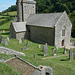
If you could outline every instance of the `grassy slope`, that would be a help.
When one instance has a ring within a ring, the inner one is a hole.
[[[0,22],[7,19],[5,18],[10,16],[15,16],[17,15],[17,12],[15,11],[12,12],[8,12],[8,16],[7,17],[7,13],[2,14],[6,16],[0,16]],[[10,27],[10,25],[12,21],[14,18],[14,17],[13,18],[12,20],[8,21],[6,21],[8,22],[2,25],[0,25],[0,29],[9,29]],[[3,18],[5,19],[2,19]]]
[[[26,54],[26,57],[22,56],[20,57],[22,58],[36,66],[43,65],[49,66],[53,68],[53,74],[56,75],[75,75],[75,60],[73,59],[74,60],[69,60],[69,56],[55,57],[56,58],[43,59],[41,58],[44,58],[43,53],[43,48],[42,50],[43,46],[41,43],[41,48],[38,48],[38,46],[39,44],[29,41],[29,46],[26,46],[26,42],[27,42],[25,39],[23,43],[19,45],[18,42],[19,41],[15,39],[11,39],[8,43],[10,44],[7,46],[4,47],[6,47],[14,49],[18,51],[20,51]],[[55,47],[51,46],[48,46],[48,55],[44,57],[48,57],[53,55],[53,48]],[[59,48],[61,49],[57,50],[57,55],[62,55],[63,53],[62,54],[63,50],[64,49]],[[20,49],[24,47],[28,47],[29,49],[30,50],[26,50],[22,51],[24,50]],[[3,34],[5,33],[0,34],[2,35],[6,38],[5,36],[8,36],[9,33],[7,32],[8,33]],[[36,58],[33,57],[35,53],[36,57]],[[1,44],[0,45],[4,46],[4,44],[5,43]],[[67,52],[68,54],[68,51]]]

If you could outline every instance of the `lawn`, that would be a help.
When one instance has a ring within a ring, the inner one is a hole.
[[[38,48],[39,44],[34,42],[30,41],[28,41],[29,45],[30,46],[26,46],[27,42],[27,40],[23,40],[25,41],[21,44],[19,44],[19,40],[14,39],[10,39],[9,43],[8,41],[8,46],[5,46],[4,43],[0,44],[2,46],[4,46],[15,50],[18,51],[22,52],[26,54],[26,57],[22,56],[20,56],[20,57],[34,65],[38,67],[40,65],[50,66],[53,70],[53,75],[75,75],[75,60],[74,59],[70,60],[69,59],[69,55],[67,56],[56,57],[52,58],[43,59],[41,58],[53,56],[53,49],[56,48],[52,46],[48,46],[48,55],[47,56],[43,56],[43,44],[40,44],[41,46],[41,48]],[[63,53],[64,49],[60,48],[57,50],[57,56],[62,55],[66,55],[64,54]],[[3,34],[1,30],[0,32],[0,36],[1,34],[4,38],[4,39],[9,35],[9,31],[7,31],[4,33]],[[24,47],[30,48],[27,50],[22,50],[23,46]],[[7,58],[8,57],[4,55],[3,56],[6,60]],[[66,49],[68,55],[69,52],[68,49],[67,51]],[[34,55],[35,53],[36,57],[34,59]],[[7,56],[9,57],[10,57],[12,56]]]

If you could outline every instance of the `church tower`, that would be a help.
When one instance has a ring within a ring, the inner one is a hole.
[[[30,14],[35,14],[36,12],[35,8],[36,4],[36,2],[35,1],[23,0],[17,0],[17,12],[18,22],[21,22],[26,20]]]

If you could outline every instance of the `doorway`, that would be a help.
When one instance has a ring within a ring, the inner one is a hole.
[[[46,75],[50,75],[47,71],[46,74]]]
[[[64,46],[64,40],[62,40],[62,46]]]

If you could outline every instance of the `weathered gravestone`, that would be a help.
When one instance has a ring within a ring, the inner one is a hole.
[[[30,45],[29,44],[27,39],[27,43],[26,46]]]
[[[56,56],[56,49],[53,49],[53,56]]]
[[[28,50],[30,48],[25,47],[23,48],[21,49],[23,50]]]
[[[24,38],[21,38],[22,42],[24,42]]]
[[[6,39],[4,41],[5,45],[8,45],[8,43]]]
[[[0,43],[3,43],[3,36],[0,36]]]
[[[21,38],[19,41],[19,44],[23,43],[22,42]]]
[[[11,39],[11,34],[9,34],[9,39]]]
[[[64,46],[64,50],[63,54],[66,54],[66,50]]]
[[[56,50],[58,50],[58,46],[56,44],[55,46]]]
[[[47,54],[48,48],[47,46],[47,43],[43,46],[44,56],[48,55]]]
[[[7,37],[7,41],[10,41],[9,38],[10,37]]]
[[[3,30],[3,33],[5,33],[5,30]]]
[[[69,60],[71,60],[73,55],[73,50],[71,48],[69,51]]]
[[[38,48],[41,48],[41,45],[39,45]]]
[[[75,58],[75,49],[74,51],[74,60]]]

